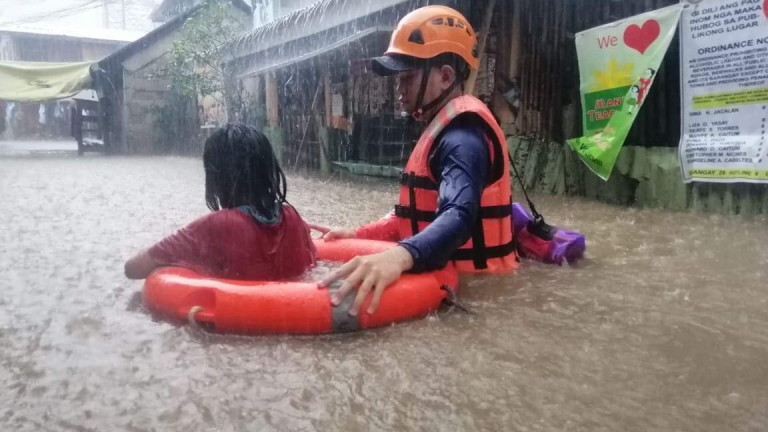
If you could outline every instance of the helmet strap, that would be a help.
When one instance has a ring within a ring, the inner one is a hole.
[[[445,100],[459,84],[459,80],[457,77],[452,84],[433,100],[425,105],[422,105],[424,101],[424,97],[429,80],[429,77],[432,65],[428,62],[423,66],[422,73],[422,78],[418,95],[416,101],[414,113],[409,113],[406,111],[401,112],[403,117],[409,117],[415,120],[422,120],[425,112],[429,112],[433,108],[444,102]]]
[[[429,81],[429,77],[431,66],[428,62],[423,65],[422,71],[422,77],[419,92],[417,96],[415,107],[415,111],[410,116],[416,120],[421,120],[424,110],[422,106],[423,101],[426,90]]]
[[[433,108],[442,104],[445,100],[453,91],[457,86],[459,80],[454,80],[454,82],[447,88],[437,97],[432,101],[420,108],[420,113],[429,112]]]

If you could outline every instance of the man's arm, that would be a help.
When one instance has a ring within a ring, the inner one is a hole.
[[[378,254],[357,257],[329,274],[320,283],[325,287],[337,280],[346,278],[342,286],[332,297],[332,304],[337,305],[352,291],[357,288],[355,300],[349,311],[350,315],[357,315],[369,293],[374,293],[366,313],[372,313],[376,310],[384,290],[392,283],[397,280],[404,271],[413,270],[437,269],[445,265],[454,251],[470,237],[489,165],[488,152],[481,129],[461,128],[455,133],[447,130],[434,153],[435,163],[441,166],[440,192],[438,217],[429,227],[419,234],[401,242],[399,246]]]
[[[428,271],[444,267],[454,252],[470,239],[479,209],[480,200],[490,165],[487,145],[482,130],[478,127],[463,127],[446,131],[431,159],[431,166],[440,169],[438,207],[436,219],[420,233],[399,243],[412,254],[414,261],[413,271]]]

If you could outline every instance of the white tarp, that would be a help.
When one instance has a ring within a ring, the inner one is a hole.
[[[66,63],[8,62],[0,62],[0,99],[22,102],[36,102],[67,98],[72,96],[85,89],[90,88],[92,83],[89,70],[92,62]]]

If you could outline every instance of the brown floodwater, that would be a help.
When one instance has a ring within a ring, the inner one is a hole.
[[[587,259],[573,267],[557,267],[526,261],[513,277],[464,277],[459,297],[475,313],[443,313],[418,321],[347,335],[246,337],[218,335],[153,319],[140,304],[141,283],[123,278],[122,262],[133,253],[206,212],[201,161],[187,158],[74,157],[71,150],[0,157],[0,431],[321,431],[408,430],[431,431],[758,431],[768,429],[768,247],[766,219],[632,209],[573,198],[541,196],[535,200],[550,222],[583,232],[588,238]],[[351,227],[386,214],[396,196],[395,186],[386,180],[289,175],[289,199],[309,222]]]

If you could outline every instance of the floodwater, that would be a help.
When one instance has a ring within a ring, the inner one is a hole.
[[[587,234],[588,258],[578,266],[561,268],[525,261],[518,273],[509,277],[464,278],[460,298],[475,314],[452,313],[372,331],[320,337],[240,337],[216,335],[151,319],[140,303],[141,282],[124,280],[121,266],[128,256],[205,212],[201,161],[184,158],[77,157],[60,149],[0,158],[0,246],[0,431],[328,431],[408,430],[431,431],[759,431],[768,429],[768,313],[766,276],[768,233],[766,220],[630,209],[570,198],[539,196],[538,205],[552,222]],[[367,179],[323,179],[289,175],[289,199],[311,222],[350,226],[383,216],[396,196],[393,184]]]

